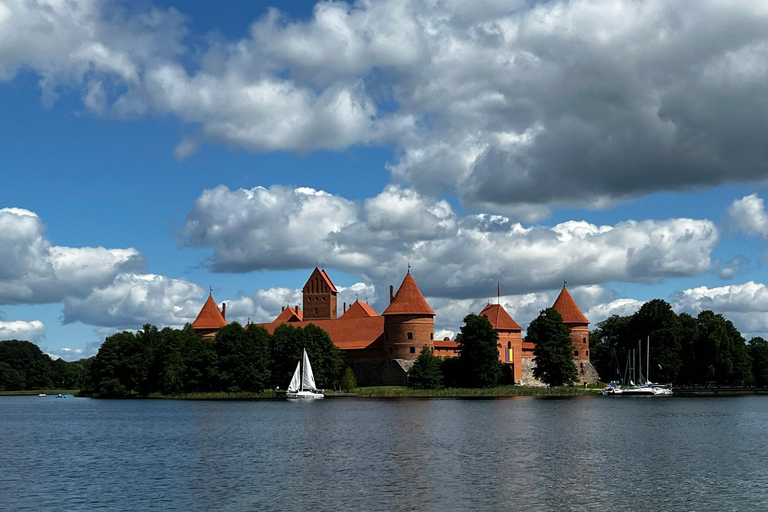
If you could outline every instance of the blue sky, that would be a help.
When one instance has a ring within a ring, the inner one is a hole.
[[[437,313],[436,326],[450,336],[466,313],[479,310],[501,281],[504,305],[523,326],[554,299],[564,279],[593,324],[614,313],[629,314],[646,300],[664,297],[680,312],[713,309],[732,319],[746,336],[768,334],[768,294],[764,264],[768,219],[762,200],[767,169],[768,13],[761,2],[689,4],[659,1],[479,2],[469,9],[462,2],[228,3],[215,9],[206,2],[48,1],[35,6],[16,0],[0,0],[0,266],[0,338],[31,338],[49,353],[70,359],[93,354],[106,334],[151,323],[174,326],[193,320],[211,285],[217,302],[228,302],[229,319],[268,321],[284,304],[300,304],[298,292],[316,262],[323,263],[347,301],[366,298],[381,311],[389,284],[399,284],[408,264]]]

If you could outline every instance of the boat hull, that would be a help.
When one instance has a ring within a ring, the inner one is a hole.
[[[298,391],[294,392],[288,391],[286,394],[286,398],[290,400],[305,400],[324,399],[324,393],[319,393],[308,391]]]

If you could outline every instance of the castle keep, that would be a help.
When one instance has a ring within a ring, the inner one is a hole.
[[[286,324],[301,327],[313,324],[325,330],[336,345],[344,352],[346,364],[353,369],[359,385],[405,385],[408,371],[425,345],[437,356],[444,357],[458,355],[458,344],[450,339],[434,340],[434,312],[425,299],[409,270],[396,293],[391,285],[388,307],[379,315],[370,305],[357,300],[349,306],[343,304],[342,315],[338,316],[337,296],[338,292],[325,270],[316,267],[303,288],[303,306],[285,307],[271,323],[253,324],[263,327],[271,334],[279,325]],[[532,344],[522,341],[522,328],[500,304],[489,304],[478,314],[486,317],[499,336],[499,359],[511,369],[515,381],[533,384],[532,369],[535,364]],[[582,382],[595,382],[597,376],[589,361],[589,323],[564,285],[562,291],[553,305],[570,329],[575,361]],[[214,337],[217,331],[226,324],[226,304],[220,311],[210,294],[192,326],[206,338]]]

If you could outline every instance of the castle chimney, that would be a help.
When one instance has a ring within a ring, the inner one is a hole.
[[[285,308],[284,306],[281,306],[281,312],[283,312]]]
[[[346,311],[346,302],[343,302],[343,313],[347,312]]]
[[[394,296],[393,285],[390,285],[389,289],[390,293],[390,304],[392,303]]]
[[[225,320],[226,320],[226,303],[222,303],[222,315]]]

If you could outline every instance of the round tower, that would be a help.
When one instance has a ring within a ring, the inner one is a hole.
[[[390,287],[390,304],[382,314],[384,318],[384,345],[385,356],[391,359],[416,359],[425,344],[430,350],[434,350],[434,318],[435,314],[424,298],[410,273],[408,273],[402,283],[396,295],[392,296],[392,287]]]
[[[578,368],[580,376],[584,376],[586,371],[592,366],[589,363],[590,358],[589,353],[589,322],[576,303],[564,285],[562,290],[552,307],[561,314],[564,324],[571,329],[570,336],[573,347],[573,356]]]

